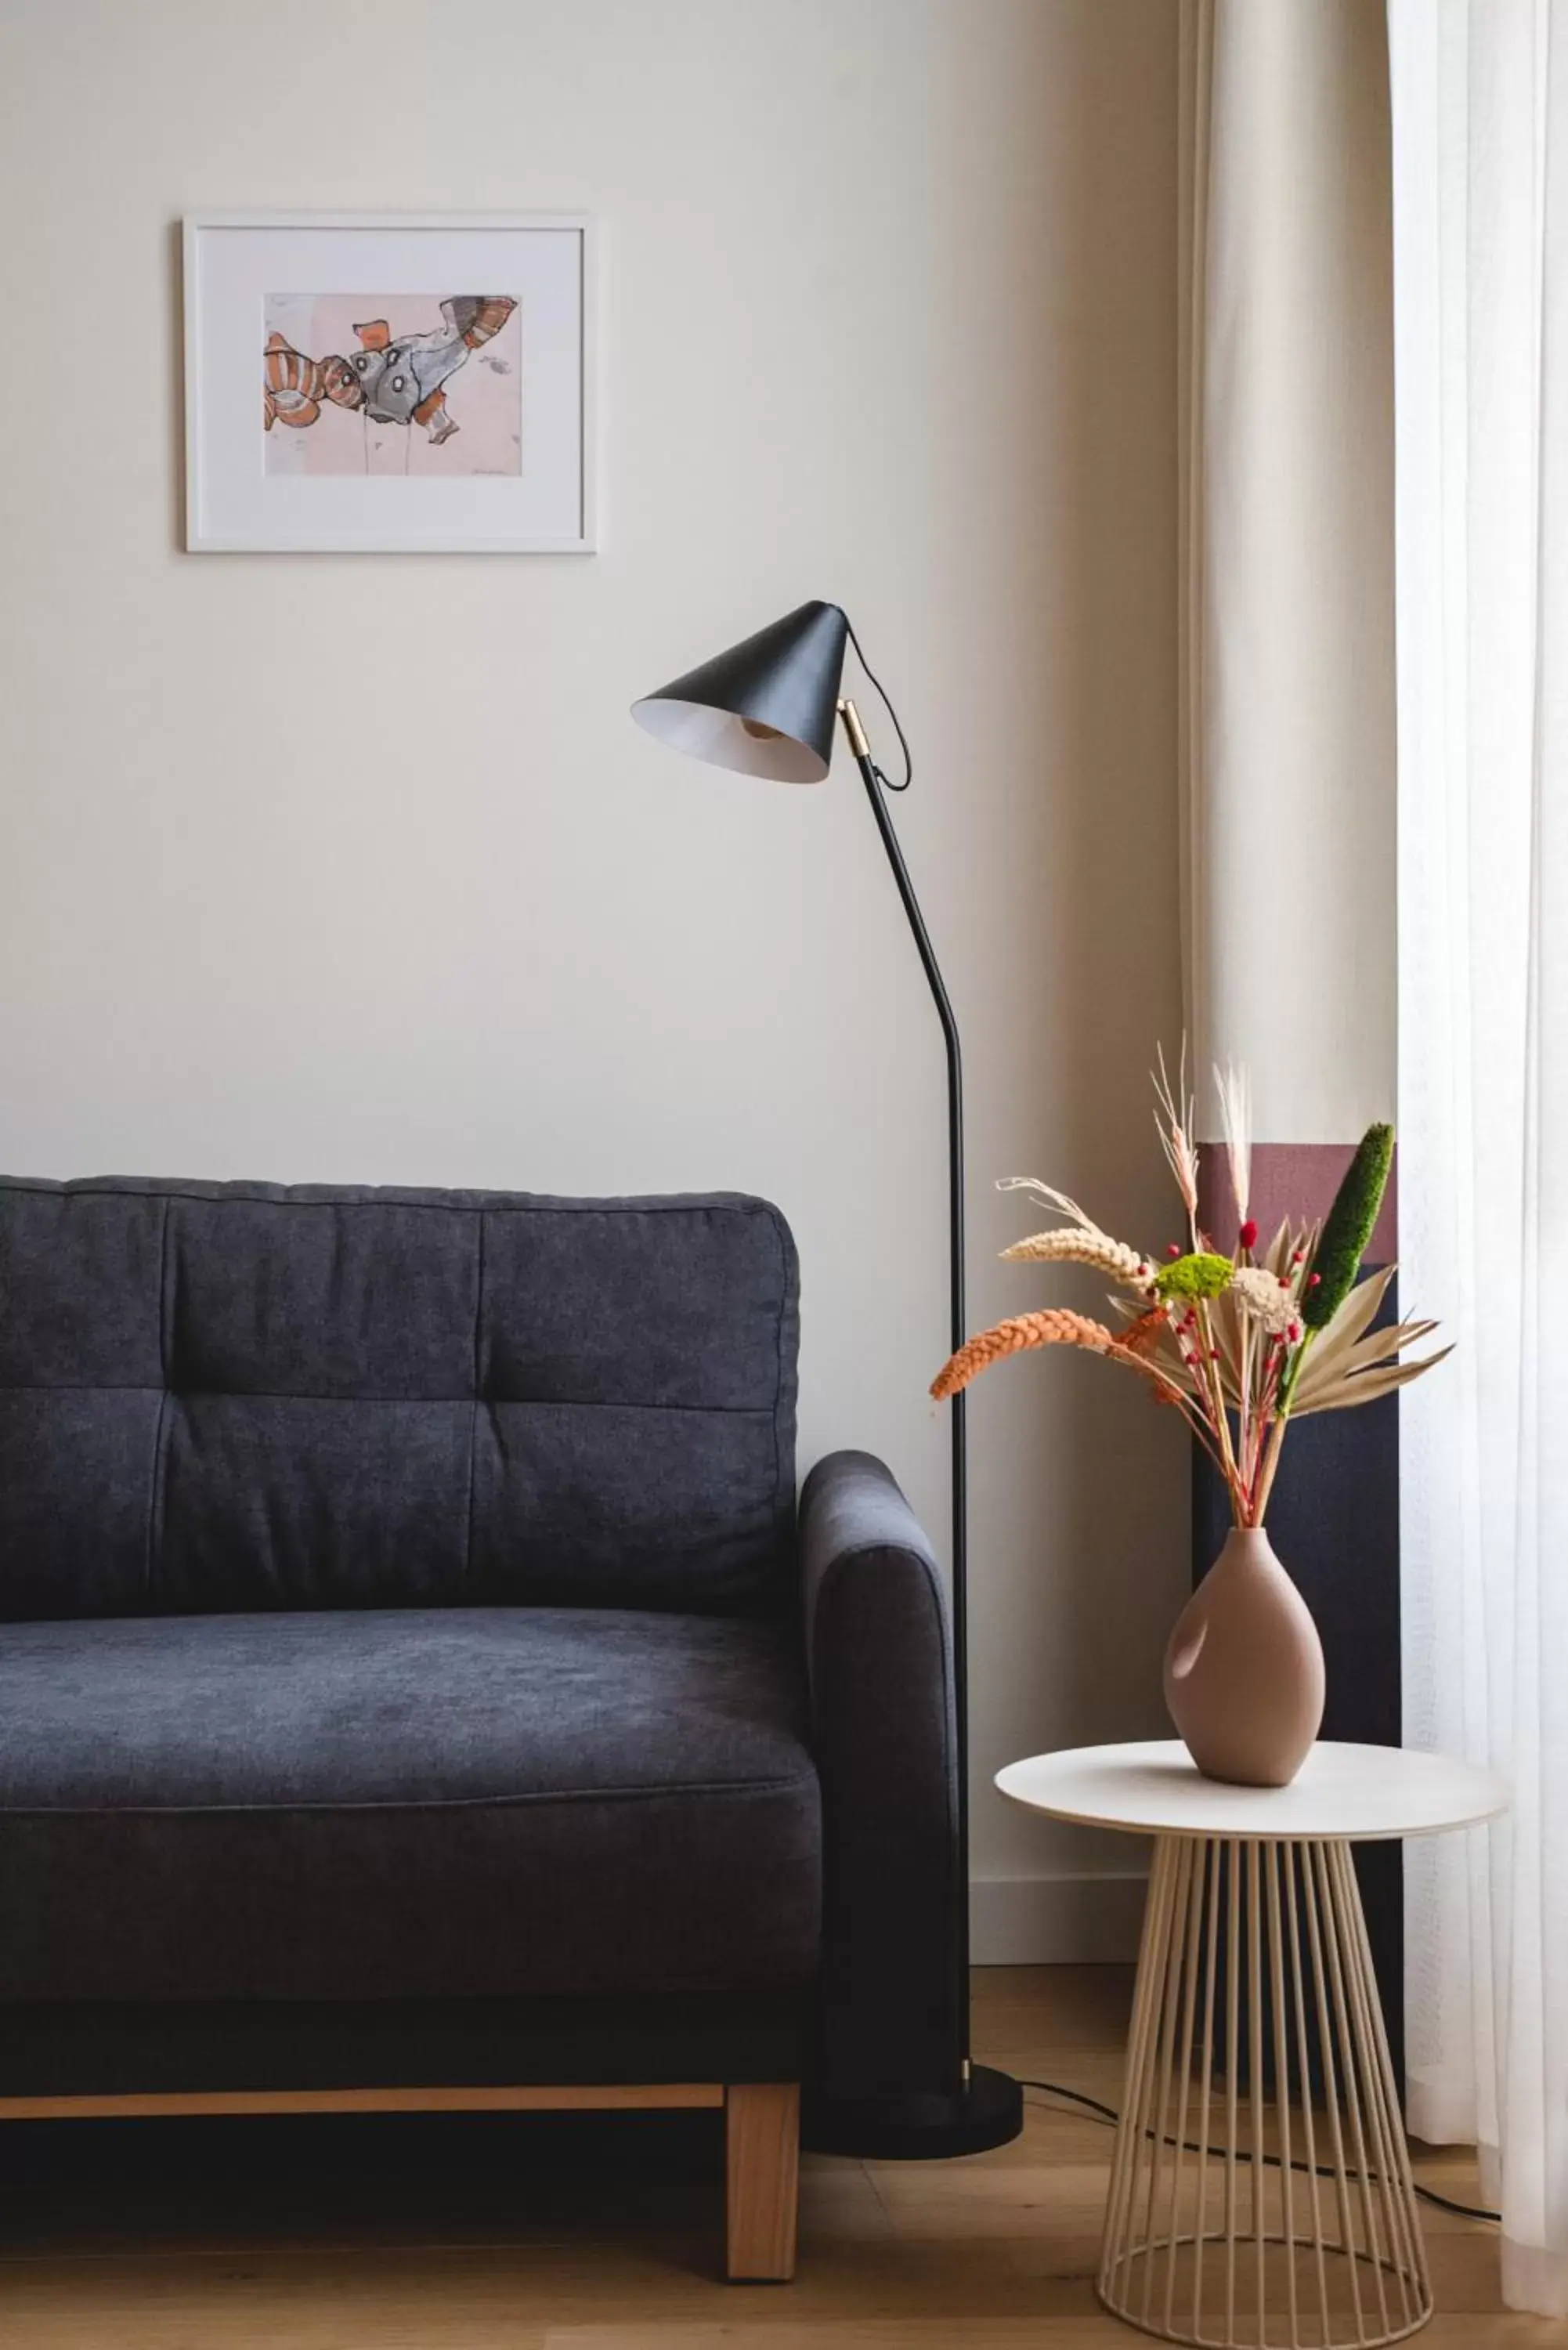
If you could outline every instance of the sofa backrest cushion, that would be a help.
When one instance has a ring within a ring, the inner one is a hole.
[[[776,1209],[737,1194],[583,1201],[503,1193],[97,1179],[63,1184],[0,1179],[0,1619],[292,1608],[528,1603],[733,1611],[774,1605],[787,1580],[792,1543],[798,1275],[793,1240]]]

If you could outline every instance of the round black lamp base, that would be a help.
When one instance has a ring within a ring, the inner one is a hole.
[[[1023,2103],[1021,2084],[1001,2071],[974,2064],[965,2089],[954,2095],[933,2092],[809,2106],[803,2117],[802,2144],[809,2151],[887,2160],[937,2160],[982,2152],[1017,2138],[1023,2128]]]

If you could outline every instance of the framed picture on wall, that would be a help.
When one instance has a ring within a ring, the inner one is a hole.
[[[186,542],[189,550],[591,552],[595,546],[591,224],[578,214],[491,218],[205,213],[184,222]]]

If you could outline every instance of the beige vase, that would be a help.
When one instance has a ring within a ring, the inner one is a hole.
[[[1324,1667],[1321,1644],[1313,1616],[1275,1555],[1264,1529],[1233,1529],[1172,1630],[1164,1659],[1164,1692],[1170,1714],[1199,1770],[1210,1778],[1247,1785],[1282,1786],[1293,1780],[1317,1736],[1324,1703]]]

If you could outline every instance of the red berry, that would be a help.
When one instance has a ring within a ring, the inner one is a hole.
[[[1314,1272],[1309,1276],[1307,1284],[1309,1288],[1314,1288],[1321,1284],[1321,1275]]]
[[[1258,1226],[1255,1220],[1249,1219],[1241,1225],[1239,1239],[1241,1247],[1250,1251],[1255,1244],[1258,1235]]]
[[[1174,1260],[1178,1259],[1182,1253],[1180,1247],[1178,1243],[1173,1243],[1167,1245],[1166,1253],[1168,1259]]]

